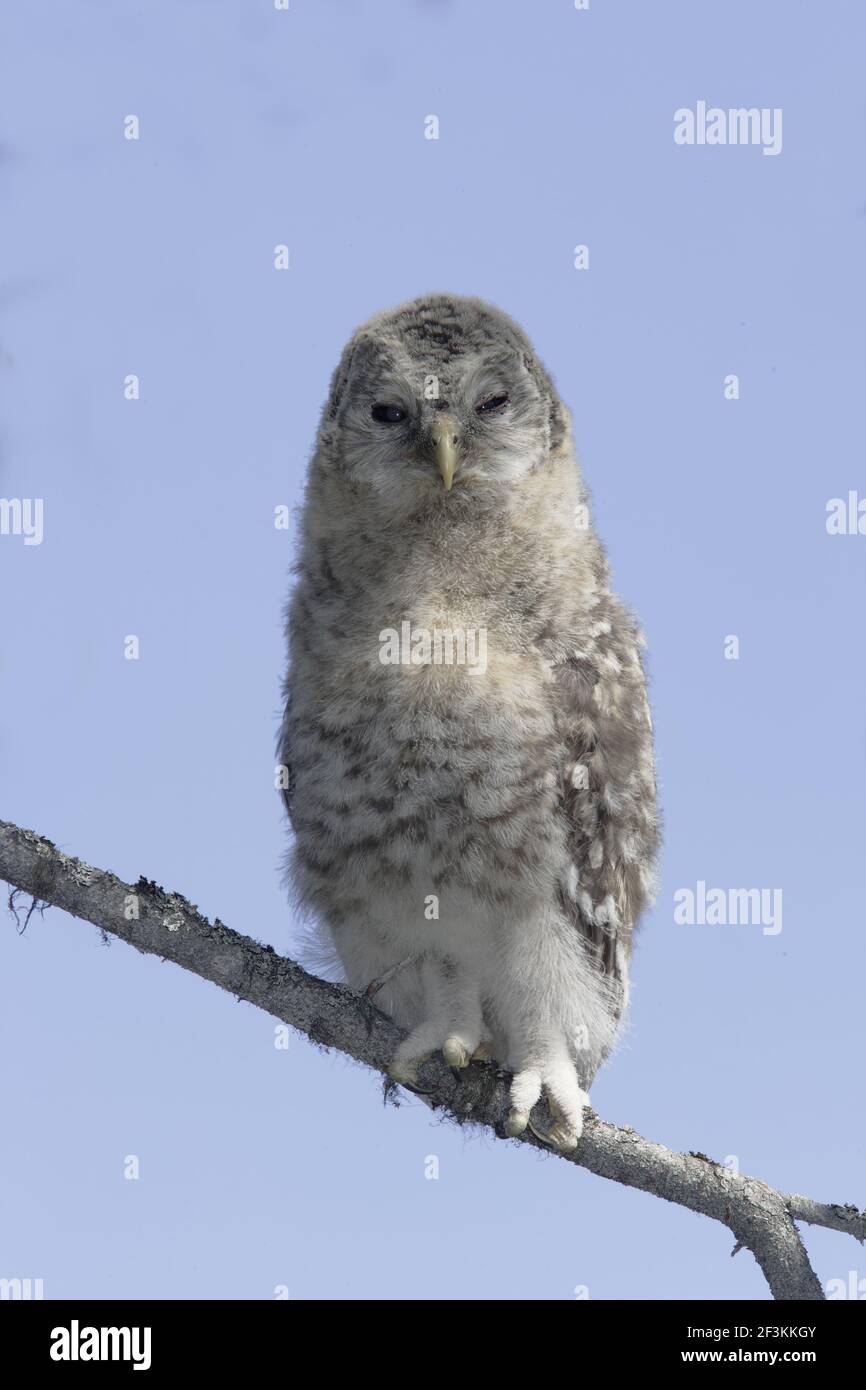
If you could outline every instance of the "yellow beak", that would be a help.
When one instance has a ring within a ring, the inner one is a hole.
[[[458,429],[455,421],[447,415],[438,415],[432,425],[432,435],[435,445],[436,461],[446,492],[451,490],[458,460],[457,455]]]

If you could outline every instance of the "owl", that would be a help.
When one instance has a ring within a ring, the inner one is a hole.
[[[375,990],[376,1003],[406,1032],[389,1067],[395,1082],[420,1089],[418,1066],[437,1050],[456,1069],[485,1056],[512,1073],[505,1133],[518,1136],[529,1125],[549,1146],[568,1152],[579,1141],[590,1082],[618,1039],[627,1004],[633,932],[654,891],[658,828],[651,724],[638,628],[610,587],[607,558],[592,526],[566,409],[525,333],[500,310],[478,300],[436,293],[378,314],[354,332],[332,377],[306,486],[298,564],[287,619],[289,661],[278,753],[293,836],[287,871],[297,903],[356,990]],[[543,1094],[552,1120],[544,1123],[531,1114]]]

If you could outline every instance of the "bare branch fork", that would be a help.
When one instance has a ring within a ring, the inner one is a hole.
[[[307,974],[298,964],[215,920],[212,924],[189,901],[142,878],[133,886],[62,852],[35,833],[0,820],[0,877],[11,885],[10,909],[19,890],[32,898],[28,918],[39,905],[52,904],[143,951],[171,961],[255,1005],[308,1036],[315,1044],[337,1049],[384,1075],[402,1034],[365,996]],[[801,1221],[847,1233],[862,1243],[866,1237],[866,1213],[850,1205],[821,1204],[803,1196],[781,1194],[758,1179],[736,1175],[702,1154],[681,1154],[640,1137],[632,1128],[612,1126],[590,1112],[576,1152],[557,1156],[601,1176],[650,1193],[721,1222],[735,1237],[734,1251],[749,1248],[763,1271],[775,1300],[819,1300],[825,1297],[794,1222]],[[437,1056],[425,1064],[421,1074],[429,1103],[460,1123],[491,1127],[501,1139],[507,1107],[508,1076],[491,1063],[475,1062],[459,1074]],[[511,1142],[543,1147],[530,1132]]]

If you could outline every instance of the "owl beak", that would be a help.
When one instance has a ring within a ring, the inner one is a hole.
[[[434,443],[436,463],[444,484],[445,490],[450,492],[458,461],[457,451],[458,431],[456,423],[450,416],[440,415],[434,420],[431,431]]]

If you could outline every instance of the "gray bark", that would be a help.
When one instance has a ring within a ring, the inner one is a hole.
[[[384,1075],[402,1033],[366,996],[314,977],[274,950],[201,915],[195,905],[143,878],[133,886],[62,852],[35,833],[0,820],[0,877],[10,885],[9,904],[22,930],[18,891],[31,897],[27,918],[40,903],[54,905],[139,949],[171,961],[270,1013],[322,1046],[337,1049]],[[747,1247],[759,1263],[775,1299],[822,1300],[823,1289],[810,1264],[795,1221],[804,1221],[866,1239],[866,1214],[851,1206],[818,1203],[800,1195],[785,1195],[754,1178],[734,1174],[704,1155],[678,1153],[645,1139],[629,1127],[615,1127],[588,1111],[584,1133],[574,1154],[557,1156],[601,1176],[655,1195],[721,1222],[735,1237],[734,1252]],[[428,1103],[460,1123],[491,1127],[502,1139],[509,1078],[493,1064],[477,1062],[457,1073],[437,1057],[426,1063],[420,1072]],[[543,1147],[531,1132],[511,1142]]]

